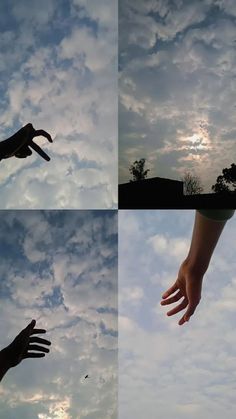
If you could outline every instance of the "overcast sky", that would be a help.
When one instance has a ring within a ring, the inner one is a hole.
[[[185,419],[230,419],[234,416],[236,407],[235,395],[236,387],[236,332],[235,328],[236,298],[236,266],[235,253],[236,217],[229,220],[214,254],[209,270],[205,276],[201,303],[191,320],[182,327],[177,324],[182,314],[171,317],[166,316],[167,308],[160,306],[161,294],[174,283],[181,263],[187,254],[194,218],[194,210],[169,211],[119,211],[119,417],[141,419],[145,418]]]
[[[9,137],[23,125],[31,121],[35,128],[47,130],[52,136],[54,143],[50,144],[40,136],[35,140],[46,149],[52,160],[48,164],[34,152],[33,156],[24,160],[14,159],[0,162],[0,180],[1,208],[109,208],[117,206],[117,28],[118,24],[117,11],[117,0],[100,0],[96,3],[92,0],[34,0],[30,1],[26,0],[2,0],[0,7],[0,140]]]
[[[179,180],[185,171],[190,170],[200,176],[206,191],[210,190],[223,168],[228,167],[236,161],[235,130],[236,108],[235,104],[236,90],[236,2],[232,0],[157,0],[120,0],[119,37],[120,98],[119,119],[119,143],[120,183],[128,181],[130,177],[128,169],[132,162],[143,157],[147,159],[147,165],[151,170],[148,177],[160,176]]]
[[[6,419],[18,418],[23,419],[117,419],[117,215],[115,211],[43,212],[9,211],[1,213],[0,240],[1,263],[0,268],[0,313],[1,323],[0,348],[7,346],[14,338],[32,319],[36,319],[38,327],[48,329],[45,337],[52,341],[49,354],[43,359],[36,360],[26,359],[18,366],[7,373],[0,385],[0,417]],[[88,373],[90,378],[83,380]]]

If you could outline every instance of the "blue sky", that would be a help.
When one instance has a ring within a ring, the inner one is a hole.
[[[235,50],[236,46],[236,4],[234,0],[157,0],[120,0],[119,32],[119,92],[120,96],[119,107],[119,182],[124,183],[130,179],[128,168],[133,161],[145,157],[150,170],[149,177],[158,176],[176,179],[181,179],[185,171],[195,172],[201,179],[206,193],[210,191],[222,169],[231,165],[236,160],[235,135],[235,118],[236,114],[235,101],[236,86],[235,82],[236,72]]]
[[[1,208],[57,208],[77,208],[81,209],[94,208],[113,208],[117,206],[117,28],[118,24],[116,0],[102,0],[94,4],[94,0],[32,0],[29,5],[28,0],[3,0],[0,6],[0,133],[0,140],[9,137],[23,125],[31,121],[36,129],[44,129],[52,135],[54,143],[50,144],[40,136],[36,140],[47,152],[51,158],[49,165],[35,153],[30,158],[1,161],[0,187],[1,199]]]
[[[181,263],[187,255],[194,219],[194,210],[161,211],[119,211],[119,414],[120,418],[151,419],[162,417],[169,419],[197,419],[201,417],[208,419],[232,419],[236,406],[235,402],[236,378],[235,370],[236,354],[235,312],[236,278],[235,244],[236,226],[235,217],[228,221],[204,279],[202,299],[194,315],[188,323],[181,327],[177,324],[181,316],[166,317],[167,308],[160,306],[161,295],[175,280]]]
[[[0,309],[1,325],[0,348],[6,347],[31,319],[36,319],[38,327],[47,329],[47,337],[52,343],[49,355],[42,360],[25,360],[5,376],[0,386],[0,416],[6,419],[15,418],[30,419],[34,418],[43,419],[115,419],[117,415],[117,211],[1,211],[0,252],[2,256],[0,268]],[[85,374],[89,374],[90,378],[84,381]]]

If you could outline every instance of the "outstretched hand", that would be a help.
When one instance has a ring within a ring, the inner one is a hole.
[[[20,363],[23,359],[30,358],[40,358],[45,356],[45,354],[49,352],[48,348],[41,345],[51,346],[51,342],[45,339],[38,337],[34,336],[34,335],[47,333],[45,329],[35,329],[36,321],[32,320],[30,324],[18,334],[11,344],[4,349],[5,362],[8,368],[14,367]]]
[[[32,124],[28,122],[28,124],[21,128],[19,131],[9,138],[1,142],[0,143],[0,160],[3,159],[9,158],[14,156],[18,158],[25,158],[33,154],[31,148],[35,150],[39,155],[47,161],[50,161],[50,158],[33,140],[34,137],[41,136],[45,137],[49,142],[53,142],[50,134],[43,130],[35,130]]]
[[[179,301],[182,297],[183,299],[181,302],[169,311],[167,313],[168,317],[174,315],[185,309],[187,309],[182,317],[177,324],[182,325],[189,320],[194,313],[198,304],[199,304],[201,298],[201,294],[203,275],[189,268],[188,264],[185,260],[182,264],[179,271],[177,280],[175,282],[162,296],[161,305],[169,305]]]

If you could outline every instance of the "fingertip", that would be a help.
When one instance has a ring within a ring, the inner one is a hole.
[[[30,328],[35,326],[36,322],[34,319],[32,320],[31,321],[28,325],[29,328],[30,326]]]

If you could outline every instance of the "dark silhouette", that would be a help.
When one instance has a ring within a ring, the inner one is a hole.
[[[32,320],[30,324],[18,334],[11,344],[2,350],[0,352],[0,381],[9,369],[14,367],[18,365],[23,359],[30,358],[40,358],[45,356],[45,353],[49,353],[49,349],[41,345],[51,345],[50,341],[38,337],[34,337],[33,335],[46,333],[46,330],[42,329],[35,329],[36,321]],[[35,351],[37,352],[30,352]]]
[[[39,155],[47,161],[50,161],[50,157],[33,141],[33,137],[42,136],[48,139],[49,142],[53,142],[50,134],[45,131],[41,129],[39,130],[35,130],[32,125],[33,124],[29,123],[23,127],[12,136],[4,141],[0,142],[0,160],[9,158],[14,156],[18,158],[25,158],[33,154],[31,148],[35,150]]]
[[[129,181],[131,182],[143,180],[147,177],[147,175],[150,170],[151,169],[148,169],[144,170],[146,160],[147,159],[143,158],[138,161],[137,160],[130,166],[129,170],[133,177],[134,178]]]
[[[88,373],[85,377],[85,379],[89,378]]]
[[[119,195],[119,209],[179,209],[183,209],[222,208],[235,208],[236,202],[236,193],[230,193],[223,195],[220,193],[207,193],[188,195],[184,195],[183,190],[183,182],[177,180],[155,177],[133,182],[129,182],[124,184],[120,184],[118,189]]]
[[[223,175],[218,176],[217,179],[216,184],[212,186],[212,190],[217,193],[226,194],[236,193],[236,164],[232,163],[230,168],[226,168],[222,170]]]
[[[203,192],[203,187],[200,178],[194,174],[192,174],[189,172],[185,172],[184,176],[183,176],[182,180],[184,184],[184,195],[192,195],[199,194]]]

